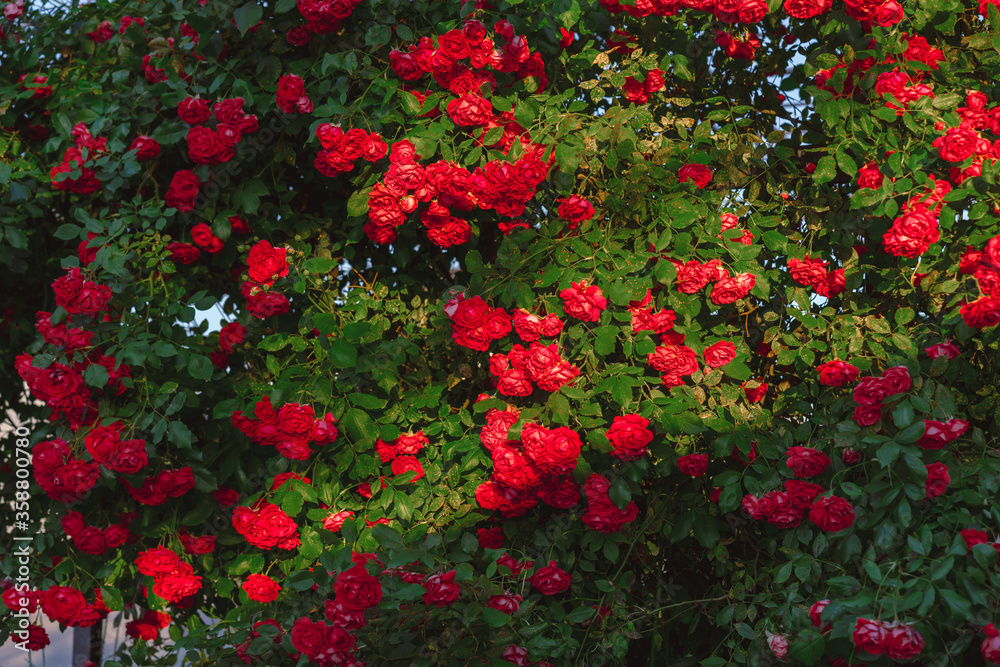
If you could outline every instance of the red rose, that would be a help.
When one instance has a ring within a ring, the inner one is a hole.
[[[911,387],[912,382],[907,369],[904,365],[890,368],[883,372],[882,377],[888,384],[891,395],[907,391]]]
[[[219,333],[219,344],[222,351],[228,353],[232,352],[234,346],[244,341],[246,336],[246,327],[236,322],[232,322],[222,327]]]
[[[889,381],[882,377],[869,376],[862,379],[855,388],[853,392],[854,399],[859,405],[867,407],[879,407],[884,399],[892,394],[892,385]]]
[[[699,477],[704,475],[707,470],[708,464],[708,457],[704,454],[690,454],[678,458],[677,463],[679,471],[687,475],[694,477]]]
[[[656,370],[662,373],[661,377],[664,384],[671,386],[677,386],[683,383],[680,376],[689,375],[698,371],[697,355],[694,351],[683,345],[665,345],[656,347],[653,352],[647,355],[647,363]]]
[[[435,574],[430,576],[421,584],[425,589],[425,593],[423,597],[424,604],[435,604],[440,607],[453,604],[458,597],[460,590],[459,586],[453,582],[457,571],[453,570],[443,574]]]
[[[551,560],[548,565],[538,570],[528,581],[544,595],[552,595],[566,590],[570,587],[572,579],[571,575],[557,566],[555,560]]]
[[[726,341],[722,341],[712,345],[703,351],[703,357],[707,366],[714,368],[718,368],[731,362],[736,356],[736,349],[733,343]]]
[[[980,140],[979,134],[972,128],[964,124],[958,127],[949,128],[943,136],[939,137],[932,142],[932,146],[938,149],[939,155],[943,160],[950,162],[962,162],[974,155]]]
[[[251,279],[259,285],[270,286],[276,278],[287,276],[289,272],[289,266],[286,258],[287,248],[275,248],[267,241],[261,241],[252,247],[248,255],[249,275]]]
[[[242,585],[243,590],[245,591],[250,599],[262,603],[268,603],[277,599],[282,587],[275,581],[269,577],[261,574],[250,574]]]
[[[810,507],[816,498],[823,492],[823,488],[816,484],[796,480],[785,480],[784,485],[785,489],[795,505],[804,509]]]
[[[167,205],[183,212],[191,211],[194,207],[194,200],[198,196],[200,188],[200,180],[191,170],[179,170],[173,176],[170,187],[165,196],[165,201]]]
[[[185,122],[191,125],[199,125],[209,120],[210,112],[208,103],[205,99],[187,97],[179,103],[177,109],[179,117]]]
[[[588,322],[596,322],[600,317],[601,312],[607,308],[607,302],[601,289],[593,285],[589,285],[584,281],[570,283],[571,287],[563,290],[560,295],[564,302],[565,312],[569,315]]]
[[[196,244],[209,253],[216,254],[222,251],[224,242],[213,234],[210,227],[204,223],[198,223],[192,228],[191,232],[192,238]]]
[[[159,155],[161,149],[160,144],[149,136],[145,135],[140,135],[133,141],[128,150],[136,150],[136,159],[139,161],[145,161],[153,159]]]
[[[195,261],[200,257],[201,251],[196,245],[173,241],[167,244],[166,249],[170,254],[170,260],[179,264],[189,264]]]
[[[973,302],[964,304],[959,311],[968,327],[981,329],[996,326],[1000,321],[1000,298],[988,297],[982,297]]]
[[[217,120],[221,123],[238,126],[246,115],[243,109],[244,101],[241,97],[219,100],[213,107],[213,112]]]
[[[139,553],[134,562],[142,575],[157,577],[168,574],[179,569],[182,562],[179,556],[171,550],[165,547],[156,547]]]
[[[492,116],[492,106],[489,101],[471,93],[467,93],[449,102],[446,109],[447,113],[454,123],[459,126],[476,126],[483,125],[489,121]]]
[[[858,169],[858,176],[857,180],[859,188],[867,188],[876,189],[881,187],[884,180],[884,176],[880,171],[876,163],[871,162],[864,165]]]
[[[424,476],[424,470],[419,460],[412,456],[398,456],[392,463],[392,471],[394,475],[399,476],[411,471],[416,473],[412,481],[414,482]]]
[[[568,509],[578,504],[580,498],[579,485],[570,478],[563,478],[556,481],[550,477],[543,481],[542,485],[538,490],[538,496],[542,501],[551,506],[560,509]]]
[[[747,296],[753,288],[757,279],[754,274],[744,273],[731,277],[718,280],[713,287],[710,297],[713,303],[717,305],[723,305],[732,303],[739,299]]]
[[[678,174],[679,181],[683,183],[690,179],[695,182],[698,189],[706,187],[712,178],[712,172],[707,166],[700,164],[686,164],[679,169]]]
[[[824,598],[811,606],[809,610],[809,615],[812,621],[812,625],[815,627],[821,627],[821,615],[826,606],[830,603],[829,599]]]
[[[851,527],[855,517],[854,509],[847,500],[836,496],[820,497],[814,502],[809,512],[809,519],[824,531],[835,532]]]
[[[800,19],[809,19],[824,13],[828,11],[832,5],[832,0],[786,0],[783,6],[787,14],[792,17]]]
[[[337,602],[349,609],[358,610],[363,610],[376,605],[381,601],[383,594],[382,586],[379,580],[369,574],[363,565],[356,565],[351,568],[340,573],[334,584],[334,590]]]
[[[905,661],[910,660],[919,654],[925,646],[925,641],[917,631],[909,625],[901,624],[897,621],[884,625],[887,633],[885,641],[885,655],[894,660]]]
[[[290,638],[295,649],[300,651],[308,657],[313,657],[329,650],[327,642],[327,630],[329,626],[322,622],[312,622],[307,618],[303,617],[296,620],[290,633]]]
[[[313,105],[306,92],[305,86],[301,77],[292,74],[280,77],[276,94],[277,106],[285,113],[302,113],[307,114],[312,112]]]
[[[572,195],[568,198],[562,198],[557,200],[558,206],[557,212],[560,217],[572,223],[577,224],[594,216],[595,211],[593,205],[586,199],[577,195]]]
[[[855,628],[852,637],[855,646],[860,650],[873,655],[880,655],[884,652],[887,635],[885,625],[879,620],[872,620],[861,617],[859,617],[856,622]]]
[[[829,386],[838,387],[853,382],[857,379],[859,372],[858,368],[846,362],[837,359],[823,364],[817,367],[820,383]]]
[[[815,288],[826,281],[827,273],[827,262],[814,258],[810,258],[807,253],[802,261],[791,257],[788,262],[789,272],[793,280],[798,284],[813,287]]]
[[[648,429],[649,420],[637,414],[614,417],[612,426],[607,430],[606,435],[613,448],[611,455],[624,461],[631,461],[639,459],[646,453],[646,449],[653,438],[653,433]]]
[[[786,465],[790,468],[795,476],[801,478],[814,476],[822,473],[830,463],[829,457],[815,449],[807,447],[796,446],[788,448]]]
[[[926,499],[933,499],[943,494],[947,489],[948,485],[951,481],[947,466],[939,462],[926,465],[928,475],[925,483],[926,495]]]
[[[82,616],[88,605],[82,593],[74,588],[63,586],[53,586],[37,593],[38,602],[46,616],[53,621],[68,625],[75,624],[76,620]]]
[[[438,37],[438,51],[451,60],[461,60],[470,56],[470,46],[468,40],[461,30],[454,29],[443,34]]]
[[[211,493],[220,507],[228,507],[233,505],[239,500],[239,494],[235,490],[224,487],[221,487]]]
[[[564,426],[551,430],[533,423],[527,423],[523,428],[521,437],[525,453],[529,459],[543,471],[552,475],[558,475],[567,473],[575,469],[582,447],[582,442],[578,434],[570,428]]]
[[[477,537],[480,547],[484,549],[498,549],[502,547],[503,543],[503,531],[501,527],[497,526],[492,528],[480,528],[477,532]]]

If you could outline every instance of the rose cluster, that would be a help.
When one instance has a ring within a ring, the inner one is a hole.
[[[601,314],[607,307],[607,301],[600,288],[585,281],[572,282],[570,287],[561,291],[560,296],[564,303],[564,309],[566,314],[586,322],[597,322]]]
[[[854,389],[853,394],[854,401],[858,404],[854,412],[854,418],[860,426],[870,426],[876,424],[881,418],[882,403],[887,397],[908,391],[912,383],[907,369],[903,365],[886,369],[881,376],[870,376],[862,378]]]
[[[720,218],[721,224],[720,233],[715,237],[721,239],[728,241],[723,236],[724,232],[737,228],[740,219],[734,214],[729,212],[720,214]],[[735,242],[750,246],[755,238],[753,233],[748,229],[743,229],[741,237],[732,239]]]
[[[287,74],[280,77],[276,94],[276,102],[280,110],[288,114],[293,113],[310,114],[313,109],[313,104],[307,93],[303,79],[299,76],[294,74]]]
[[[151,641],[156,640],[159,636],[160,630],[169,626],[171,619],[170,615],[160,611],[146,610],[142,617],[129,621],[126,625],[126,634],[130,637],[143,641]]]
[[[89,526],[80,512],[73,511],[67,513],[61,520],[62,529],[72,541],[75,548],[85,553],[93,555],[100,555],[111,549],[116,549],[127,542],[135,541],[139,537],[128,530],[128,524],[139,515],[135,513],[123,513],[120,522],[102,529],[95,526]]]
[[[495,354],[490,356],[490,369],[495,385],[500,393],[507,396],[528,396],[533,392],[532,381],[543,391],[553,392],[573,381],[580,373],[579,368],[562,359],[555,343],[545,346],[533,341],[528,349],[516,343],[510,351],[504,354]]]
[[[752,32],[748,32],[740,38],[727,31],[717,30],[716,32],[715,43],[722,48],[724,53],[730,58],[737,59],[754,60],[756,49],[761,46],[760,40],[756,34]],[[786,2],[786,9],[789,3]]]
[[[927,251],[932,243],[938,242],[940,235],[938,220],[944,195],[950,191],[950,185],[944,181],[931,180],[935,187],[924,194],[912,197],[904,203],[901,209],[902,215],[894,219],[892,226],[883,236],[883,245],[886,253],[891,255],[911,258],[915,258]]]
[[[300,544],[297,524],[279,506],[272,504],[261,498],[251,507],[236,507],[233,511],[232,523],[237,532],[245,538],[249,543],[262,549],[270,549],[276,547],[283,549],[296,549]]]
[[[270,397],[265,396],[255,403],[254,419],[244,416],[241,411],[234,412],[231,419],[234,426],[252,440],[263,446],[274,446],[281,455],[293,460],[304,460],[312,455],[311,443],[321,446],[334,442],[337,437],[336,421],[330,413],[318,418],[311,406],[294,403],[285,404],[276,410],[271,403]]]
[[[511,317],[503,308],[492,308],[478,295],[470,298],[455,297],[460,299],[449,315],[452,326],[452,336],[455,342],[464,347],[482,352],[487,350],[492,341],[504,338],[511,330]]]
[[[375,162],[385,157],[388,151],[387,145],[378,133],[371,133],[359,128],[353,128],[344,133],[339,126],[326,123],[317,126],[315,133],[322,146],[314,161],[317,170],[325,176],[332,177],[340,173],[353,170],[356,160],[363,158],[370,162]]]
[[[71,429],[76,430],[97,419],[97,403],[89,387],[85,385],[82,374],[84,364],[78,363],[71,367],[61,363],[54,362],[44,369],[32,365],[33,357],[27,354],[22,354],[15,358],[15,369],[27,385],[33,396],[51,409],[50,422],[65,416]]]
[[[153,577],[153,594],[169,602],[176,603],[187,597],[195,594],[202,588],[201,577],[194,574],[192,566],[180,558],[178,554],[163,546],[158,546],[139,553],[135,560],[135,564],[141,574]]]
[[[61,322],[56,325],[52,324],[52,313],[39,310],[36,314],[36,328],[47,343],[62,350],[68,354],[80,349],[92,346],[93,332],[80,328],[70,328],[67,322]]]
[[[962,274],[975,276],[981,295],[976,300],[964,304],[959,311],[968,327],[980,329],[995,326],[1000,322],[1000,234],[989,240],[981,250],[977,250],[971,246],[967,246],[959,265],[959,270]]]
[[[391,463],[393,475],[399,476],[411,471],[416,473],[412,481],[422,478],[425,473],[420,461],[415,457],[429,442],[420,429],[416,434],[404,434],[399,436],[391,443],[384,442],[381,438],[377,439],[374,447],[383,464]]]
[[[237,322],[231,322],[222,327],[219,332],[219,348],[212,353],[211,357],[214,367],[221,369],[229,366],[229,354],[233,352],[235,346],[243,343],[246,339],[247,330],[245,326]]]
[[[651,290],[647,289],[646,296],[641,300],[629,302],[629,310],[632,316],[632,327],[633,335],[645,330],[652,331],[657,334],[667,334],[673,327],[676,321],[676,314],[674,310],[664,309],[654,312],[652,304],[653,295]]]
[[[360,0],[297,0],[296,5],[301,15],[306,21],[305,29],[314,33],[323,35],[338,31],[342,27],[342,22],[351,16],[355,7],[359,4]]]
[[[83,594],[77,589],[66,586],[53,586],[45,590],[36,592],[37,601],[43,612],[49,619],[69,627],[90,627],[107,617],[110,611],[105,604],[101,595],[100,588],[94,588],[94,603],[88,603]]]
[[[129,481],[121,477],[121,480],[131,497],[136,501],[145,505],[156,506],[163,504],[170,498],[178,498],[189,492],[194,486],[194,479],[192,467],[185,466],[177,469],[164,470],[154,476],[145,478],[140,487],[133,487]]]
[[[469,95],[469,91],[478,91],[483,83],[496,84],[491,72],[475,73],[471,70],[491,69],[501,73],[512,73],[519,79],[534,77],[538,80],[538,93],[546,87],[548,82],[540,52],[531,52],[524,37],[515,34],[513,26],[506,20],[498,21],[494,27],[495,37],[488,36],[485,26],[479,20],[466,20],[461,30],[455,29],[437,37],[436,49],[433,38],[423,37],[415,44],[411,44],[405,52],[395,49],[390,52],[390,66],[399,77],[408,82],[417,81],[429,72],[438,84],[457,95]],[[456,115],[467,119],[474,113],[473,107],[484,101],[480,99],[460,102]],[[472,69],[463,64],[467,59]],[[502,45],[496,43],[495,38],[502,40]]]
[[[885,655],[894,660],[904,661],[912,659],[921,653],[925,645],[925,641],[917,630],[910,625],[902,623],[897,620],[887,623],[877,619],[875,620],[859,617],[856,622],[852,637],[853,642],[859,651],[863,651],[871,655]]]
[[[97,192],[101,187],[94,171],[86,165],[91,164],[94,159],[106,152],[107,139],[103,137],[97,138],[93,137],[83,123],[79,123],[71,129],[75,146],[66,149],[60,163],[50,170],[50,179],[55,190],[69,190],[77,194],[89,195]],[[71,177],[74,171],[79,171],[79,176]]]
[[[64,440],[57,438],[36,444],[32,451],[32,467],[35,480],[51,499],[66,503],[77,501],[88,491],[95,486],[100,476],[99,467],[96,462],[88,462],[73,456],[69,445]]]
[[[547,177],[548,165],[540,161],[542,146],[523,153],[515,163],[498,160],[490,161],[471,172],[456,164],[442,160],[426,165],[419,164],[419,157],[410,141],[404,140],[394,143],[390,155],[390,168],[381,181],[375,184],[368,197],[368,220],[364,227],[365,234],[376,243],[391,243],[399,236],[396,228],[405,223],[408,215],[415,212],[422,202],[428,204],[419,216],[431,242],[444,248],[467,242],[471,235],[471,227],[467,221],[451,215],[453,209],[464,211],[493,210],[502,215],[514,217],[524,214],[526,204],[535,194],[537,186]]]
[[[107,426],[96,426],[87,433],[84,438],[84,443],[93,460],[97,463],[112,471],[128,474],[133,474],[138,472],[148,464],[145,440],[139,439],[121,440],[120,435],[124,425],[120,422],[115,422]]]
[[[491,452],[494,468],[490,480],[480,485],[476,492],[477,502],[488,511],[498,509],[506,516],[520,516],[535,506],[541,500],[554,507],[566,509],[576,504],[580,498],[577,485],[567,473],[573,470],[582,448],[582,442],[577,433],[566,427],[550,429],[532,423],[526,424],[522,430],[522,440],[507,440],[507,431],[517,419],[517,412],[490,410],[487,414],[487,425],[480,434],[483,445]]]
[[[962,435],[968,430],[970,424],[964,420],[952,418],[944,422],[936,420],[924,420],[925,430],[917,444],[922,448],[928,450],[938,450],[943,448],[948,444]]]
[[[587,509],[581,520],[587,528],[605,533],[618,532],[627,524],[632,522],[638,517],[638,507],[634,501],[629,501],[624,510],[620,509],[610,498],[609,492],[610,484],[606,477],[597,473],[592,473],[584,483],[584,491],[588,502]]]
[[[208,165],[218,165],[228,161],[235,155],[235,148],[243,135],[256,132],[258,128],[257,116],[245,113],[243,109],[244,100],[240,97],[219,100],[210,109],[208,101],[199,97],[195,98],[187,97],[178,104],[177,112],[181,119],[190,126],[186,137],[189,158],[197,164]],[[214,130],[205,125],[213,115],[217,121]]]
[[[79,268],[74,267],[67,270],[67,274],[53,281],[52,286],[55,296],[56,303],[72,315],[76,314],[96,317],[99,312],[107,310],[112,296],[111,287],[85,279]]]
[[[811,258],[807,253],[802,260],[791,257],[788,261],[789,272],[792,278],[796,283],[813,288],[819,296],[828,297],[838,295],[846,289],[845,270],[840,268],[829,273],[827,268],[828,262],[815,258]]]
[[[514,312],[512,317],[514,330],[522,340],[529,343],[537,341],[542,337],[554,337],[559,335],[564,327],[564,323],[558,316],[551,314],[541,317],[524,309],[519,309]]]
[[[654,69],[649,71],[647,76],[641,82],[631,76],[626,77],[622,90],[628,100],[635,104],[646,104],[649,100],[652,93],[665,90],[664,72],[658,69]]]
[[[287,312],[289,308],[289,300],[280,292],[270,290],[275,280],[289,274],[286,248],[274,248],[267,240],[261,240],[251,248],[247,257],[249,281],[245,281],[241,287],[241,294],[247,299],[249,312],[260,319]]]

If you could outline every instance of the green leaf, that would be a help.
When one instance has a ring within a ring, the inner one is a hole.
[[[83,375],[84,381],[90,386],[101,388],[108,384],[109,378],[109,373],[106,367],[99,364],[92,363],[84,370]]]
[[[611,500],[618,508],[624,510],[628,505],[631,500],[631,493],[629,489],[628,483],[623,477],[618,477],[611,485],[608,492]]]
[[[358,217],[367,215],[369,210],[369,198],[372,188],[366,188],[354,192],[347,201],[347,212],[350,217]]]
[[[299,549],[299,553],[305,558],[312,560],[317,559],[323,551],[323,545],[317,531],[311,525],[305,525],[302,530],[300,536],[301,543]]]
[[[314,274],[322,274],[327,273],[334,269],[337,265],[337,261],[330,258],[315,257],[307,260],[304,264],[305,269]]]
[[[188,372],[194,379],[206,381],[211,379],[214,372],[214,367],[210,358],[202,355],[193,354],[189,357],[188,364]]]
[[[242,36],[246,35],[247,31],[256,26],[262,17],[263,11],[259,4],[253,3],[249,3],[236,9],[233,14],[236,26]]]
[[[106,606],[112,611],[121,611],[123,608],[123,599],[119,590],[115,587],[101,585],[101,596]]]
[[[940,588],[938,591],[944,601],[952,612],[952,617],[957,620],[968,620],[972,615],[972,610],[971,603],[966,599],[950,588]],[[994,556],[994,567],[996,559]]]
[[[378,435],[378,428],[374,421],[365,411],[351,408],[347,411],[341,422],[347,430],[348,434],[353,442],[369,441],[374,442]]]
[[[814,181],[818,183],[825,183],[834,179],[836,175],[836,164],[833,157],[828,155],[821,158],[817,163],[817,167],[812,176]]]
[[[338,368],[355,368],[357,364],[357,348],[352,344],[342,339],[332,341],[329,353],[329,357],[334,366]]]
[[[486,607],[481,610],[482,617],[486,624],[493,628],[498,628],[508,624],[512,618],[507,614],[491,607]]]

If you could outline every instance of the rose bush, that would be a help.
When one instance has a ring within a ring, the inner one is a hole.
[[[1000,300],[1000,206],[995,195],[1000,139],[996,3],[902,3],[878,0],[690,3],[286,0],[242,3],[131,1],[68,6],[9,3],[0,22],[0,263],[3,267],[0,392],[31,434],[5,440],[0,485],[14,535],[34,534],[31,570],[22,577],[14,545],[3,546],[4,640],[37,651],[49,642],[41,621],[95,628],[112,610],[125,612],[127,641],[107,665],[171,664],[181,648],[190,664],[700,664],[978,664],[997,658],[996,420]]]

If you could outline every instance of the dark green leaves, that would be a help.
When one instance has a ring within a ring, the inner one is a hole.
[[[249,3],[236,9],[233,13],[233,17],[236,23],[236,26],[241,35],[245,35],[249,29],[257,25],[262,17],[263,11],[259,4],[253,3]]]

